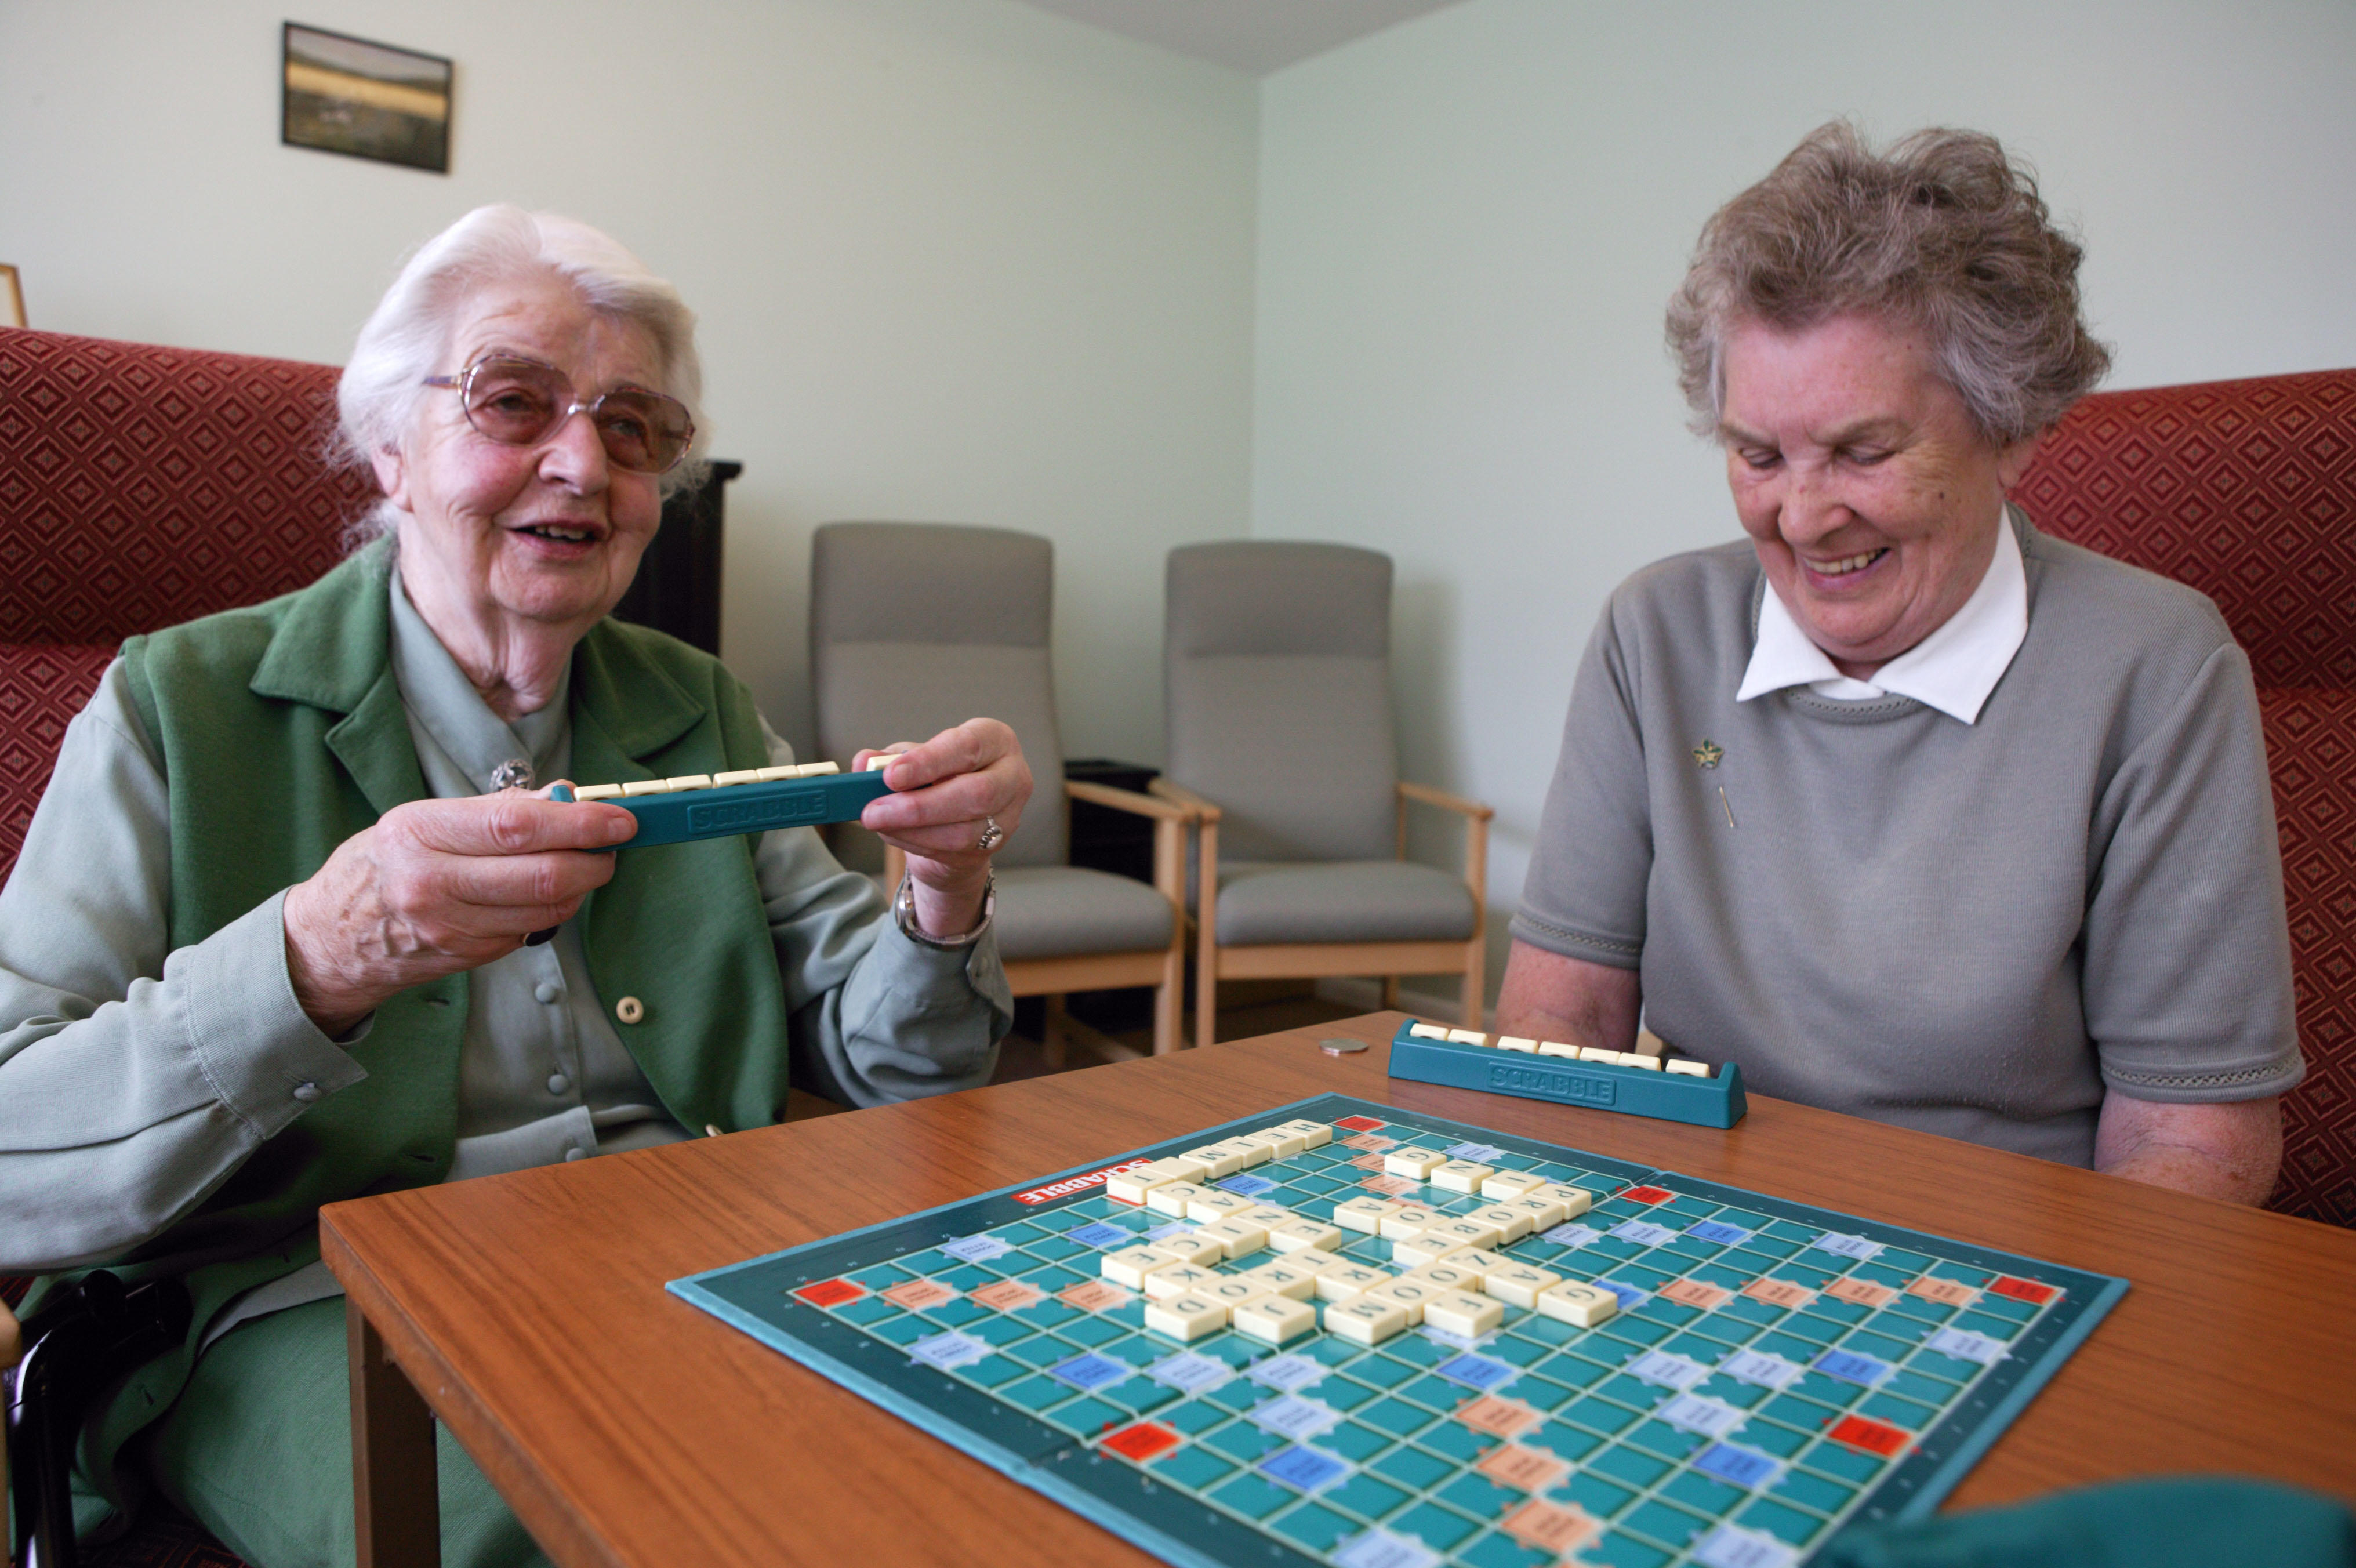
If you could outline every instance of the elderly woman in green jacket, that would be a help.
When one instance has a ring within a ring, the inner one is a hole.
[[[302,593],[131,640],[74,725],[0,908],[0,1273],[109,1267],[186,1277],[197,1308],[187,1345],[139,1371],[97,1418],[85,1482],[121,1509],[148,1478],[260,1568],[352,1561],[343,1305],[316,1252],[320,1203],[771,1123],[793,1082],[862,1105],[985,1082],[1012,1004],[990,929],[990,855],[1028,799],[1030,776],[1009,727],[979,718],[895,755],[862,822],[909,856],[897,900],[837,865],[807,827],[622,854],[636,818],[616,806],[552,800],[549,786],[706,774],[791,762],[740,682],[701,652],[608,618],[659,522],[662,493],[693,467],[701,379],[691,316],[675,291],[612,240],[578,223],[502,207],[472,212],[412,257],[362,331],[338,392],[344,435],[383,488],[373,542]],[[464,1455],[444,1444],[445,1563],[522,1563],[538,1552]]]

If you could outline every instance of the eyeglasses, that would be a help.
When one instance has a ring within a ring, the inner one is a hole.
[[[608,460],[616,467],[634,473],[659,474],[676,466],[688,453],[695,430],[685,405],[669,396],[632,386],[618,387],[587,402],[576,401],[570,379],[559,369],[519,356],[503,354],[482,357],[455,376],[426,377],[425,386],[460,390],[466,418],[474,429],[495,443],[529,447],[549,440],[574,413],[587,413]]]

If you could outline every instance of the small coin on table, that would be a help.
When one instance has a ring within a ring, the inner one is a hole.
[[[1324,1054],[1338,1057],[1365,1051],[1369,1047],[1365,1041],[1343,1037],[1325,1037],[1319,1042],[1320,1047]]]

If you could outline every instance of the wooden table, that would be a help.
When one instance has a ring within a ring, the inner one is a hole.
[[[1991,1504],[2113,1477],[2201,1470],[2267,1476],[2356,1498],[2356,1231],[2185,1197],[2085,1172],[1755,1096],[1747,1121],[1727,1133],[1388,1079],[1386,1045],[1400,1015],[1380,1014],[1338,1025],[669,1147],[335,1205],[322,1211],[324,1252],[351,1294],[362,1568],[434,1562],[431,1414],[445,1422],[559,1564],[728,1565],[958,1560],[1086,1564],[1152,1561],[1119,1540],[665,1293],[665,1281],[1010,1185],[1330,1090],[2132,1279],[2126,1297],[1953,1495],[1953,1505]],[[1376,1042],[1365,1054],[1329,1058],[1315,1042],[1340,1034]]]

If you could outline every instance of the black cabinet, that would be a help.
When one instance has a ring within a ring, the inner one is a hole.
[[[655,628],[717,657],[721,639],[724,486],[743,472],[742,463],[714,459],[701,483],[678,491],[664,502],[662,525],[643,556],[636,578],[612,612],[617,618]]]
[[[1069,864],[1150,882],[1153,880],[1154,820],[1085,801],[1071,801]],[[1100,1030],[1114,1033],[1151,1028],[1152,992],[1149,987],[1073,994],[1066,1003],[1073,1015]],[[1141,793],[1159,774],[1155,768],[1108,759],[1066,759],[1065,772],[1068,779]]]
[[[1153,880],[1152,860],[1154,823],[1151,819],[1086,801],[1073,800],[1069,811],[1069,864],[1150,882]],[[1159,770],[1108,758],[1066,759],[1064,766],[1067,779],[1143,794]]]

